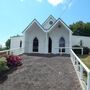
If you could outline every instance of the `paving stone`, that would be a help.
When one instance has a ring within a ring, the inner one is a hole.
[[[18,68],[17,70],[12,73],[8,75],[8,78],[4,83],[0,84],[0,90],[82,90],[77,76],[70,59],[70,57],[60,56],[51,57],[31,56],[24,55],[22,56],[23,58],[23,65]]]

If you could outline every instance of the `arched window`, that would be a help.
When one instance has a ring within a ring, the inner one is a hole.
[[[33,52],[38,52],[38,39],[35,37],[33,41]]]
[[[65,40],[62,36],[59,41],[59,47],[65,47]],[[63,52],[65,52],[65,49],[62,49],[62,53]],[[59,53],[61,50],[61,49],[59,49]]]
[[[22,41],[20,41],[20,49],[22,46]]]
[[[65,47],[65,40],[62,36],[59,41],[59,47]]]

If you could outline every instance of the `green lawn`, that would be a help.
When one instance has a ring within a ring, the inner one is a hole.
[[[90,55],[82,55],[84,56],[79,56],[79,57],[86,65],[90,70]],[[87,74],[85,73],[84,72],[83,77],[84,81],[87,82]]]
[[[80,56],[80,58],[86,65],[90,70],[90,55],[82,55],[84,56]]]

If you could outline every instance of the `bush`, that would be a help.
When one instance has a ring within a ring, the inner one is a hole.
[[[83,47],[83,54],[89,54],[90,50],[88,47]]]
[[[19,56],[11,55],[7,57],[7,65],[10,67],[14,67],[18,66],[22,64],[21,62],[22,58]]]
[[[89,54],[90,49],[87,47],[82,47],[83,49],[83,54]],[[81,54],[81,49],[73,49],[73,51],[77,54]],[[75,45],[72,47],[81,47],[79,45]]]
[[[73,51],[77,54],[81,54],[81,49],[73,49]],[[72,47],[81,47],[79,45],[75,45]]]
[[[7,61],[3,56],[1,59],[0,57],[0,73],[4,71],[8,70]]]

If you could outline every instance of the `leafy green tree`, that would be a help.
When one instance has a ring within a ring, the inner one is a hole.
[[[5,44],[7,49],[10,49],[10,44],[11,40],[9,39],[8,39]]]
[[[72,31],[73,31],[73,35],[88,36],[90,36],[90,23],[89,22],[85,23],[82,21],[77,21],[79,22],[73,23],[73,24],[69,26]]]

